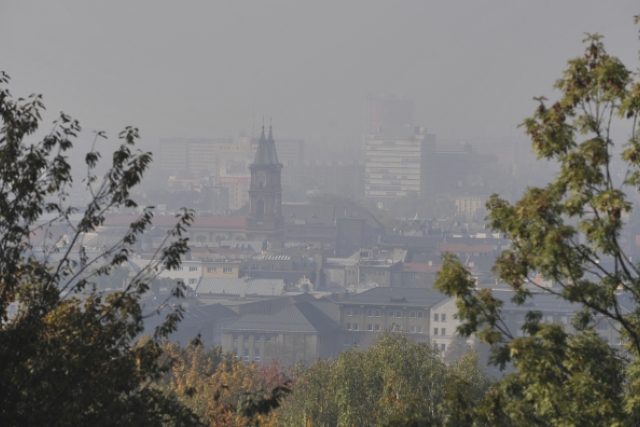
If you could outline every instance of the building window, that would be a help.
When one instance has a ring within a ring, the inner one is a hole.
[[[438,335],[438,328],[434,328],[434,335]]]
[[[372,331],[373,329],[373,325],[370,323],[369,322],[367,329],[369,330],[367,331]]]
[[[198,271],[198,267],[196,266],[190,266],[189,269],[189,271],[194,272],[194,271]]]
[[[440,348],[443,353],[446,349],[446,344],[442,343],[441,342],[440,347]]]
[[[347,312],[347,316],[352,317],[353,315],[353,310],[351,309],[347,309],[346,314]]]
[[[446,335],[446,332],[445,328],[441,328],[441,335]]]
[[[374,326],[374,330],[377,331],[381,330],[380,329],[380,325],[379,324],[375,324]]]
[[[233,268],[232,267],[224,266],[223,269],[223,273],[231,273],[233,272]]]
[[[410,311],[409,314],[409,316],[407,317],[414,318],[416,317],[416,313],[415,311]]]
[[[381,317],[382,313],[381,310],[374,310],[374,316],[377,317]]]
[[[418,313],[418,318],[422,318],[423,317],[423,313],[424,312],[420,311]]]
[[[434,321],[437,322],[439,321],[439,315],[438,313],[434,313]]]
[[[441,317],[441,321],[444,322],[446,321],[446,313],[442,313],[440,317]]]
[[[346,324],[346,329],[349,330],[351,329],[351,323],[349,322],[347,323]]]
[[[216,271],[216,267],[207,267],[207,271],[210,273],[214,272]]]
[[[353,326],[353,330],[356,330],[356,332],[359,328],[357,323],[354,323]]]

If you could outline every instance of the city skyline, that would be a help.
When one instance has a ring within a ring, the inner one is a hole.
[[[8,41],[3,48],[4,69],[13,77],[16,91],[29,90],[44,94],[50,119],[60,109],[78,118],[87,129],[102,129],[113,135],[125,124],[134,124],[142,130],[145,143],[156,146],[160,137],[231,137],[243,132],[256,136],[263,116],[271,116],[284,137],[304,137],[312,151],[320,144],[331,154],[357,150],[366,126],[366,105],[369,95],[392,94],[411,99],[415,102],[415,124],[424,126],[442,141],[452,139],[484,144],[524,139],[517,124],[534,109],[533,95],[554,96],[548,88],[561,70],[564,59],[579,54],[585,31],[602,33],[611,51],[624,60],[635,59],[637,34],[631,18],[635,12],[635,2],[539,2],[527,4],[494,1],[481,4],[452,5],[446,2],[329,2],[303,6],[291,1],[193,3],[187,6],[161,2],[109,3],[102,4],[68,1],[58,3],[0,2],[0,40]]]

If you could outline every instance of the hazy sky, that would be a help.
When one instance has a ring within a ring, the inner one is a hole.
[[[313,1],[217,1],[99,0],[55,1],[0,0],[0,67],[13,77],[13,94],[43,93],[50,112],[65,111],[80,119],[85,128],[105,129],[113,134],[125,124],[136,124],[151,143],[161,136],[232,136],[260,124],[263,116],[272,116],[277,136],[302,137],[314,144],[332,147],[358,146],[364,125],[367,94],[391,93],[415,99],[416,121],[435,132],[440,139],[465,139],[473,141],[517,139],[521,133],[515,126],[532,110],[532,96],[549,93],[567,58],[581,54],[583,32],[601,32],[610,51],[635,66],[640,42],[631,16],[640,13],[638,0],[602,1],[571,0],[501,1]]]

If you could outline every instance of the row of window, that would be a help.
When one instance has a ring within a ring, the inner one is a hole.
[[[242,360],[246,362],[259,362],[261,361],[261,357],[260,353],[258,349],[255,349],[253,358],[250,357],[249,353],[246,349],[242,355],[238,351],[236,354],[236,358]]]
[[[387,313],[389,317],[394,317],[399,318],[403,317],[416,318],[423,318],[423,311],[410,311],[405,314],[400,310],[391,310]],[[368,317],[381,317],[383,314],[383,310],[375,309],[368,309],[361,312]],[[346,315],[350,317],[359,315],[360,311],[357,309],[346,309]]]
[[[435,328],[433,330],[433,335],[442,335],[442,336],[446,335],[446,329],[444,328],[439,328],[441,329]],[[440,331],[440,333],[437,332]]]
[[[270,343],[273,338],[272,336],[266,335],[259,335],[254,337],[254,342],[257,343],[264,341],[264,343]],[[242,335],[234,334],[232,335],[233,339],[233,345],[236,349],[238,347],[238,343],[239,337]],[[249,336],[245,335],[243,335],[245,343],[249,340]]]
[[[233,271],[233,267],[231,267],[223,266],[222,271],[223,269],[223,273],[232,273]],[[207,267],[207,272],[212,273],[212,272],[216,272],[218,268],[216,267]]]
[[[223,272],[226,273],[230,273],[233,271],[233,267],[223,266]],[[197,266],[189,266],[188,269],[189,272],[195,272],[199,271],[199,267]],[[213,266],[214,267],[210,266],[211,267],[207,267],[207,272],[211,273],[217,271],[217,267]],[[181,271],[185,271],[185,266],[181,266],[176,270]]]
[[[380,324],[374,323],[368,323],[367,326],[366,331],[380,331],[381,328]],[[423,333],[423,329],[422,326],[411,325],[407,332],[416,333]],[[348,322],[345,329],[353,331],[358,331],[359,327],[358,323],[354,323]],[[396,332],[400,332],[401,330],[399,324],[393,324],[390,330]]]

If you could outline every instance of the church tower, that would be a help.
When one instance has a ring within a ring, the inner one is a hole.
[[[271,126],[270,125],[268,137],[265,136],[265,130],[263,126],[254,161],[250,166],[251,178],[249,191],[250,209],[248,220],[249,231],[257,236],[261,236],[272,241],[280,240],[284,226],[281,201],[282,196],[281,179],[281,173],[282,165],[278,160],[276,149]]]

